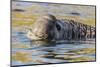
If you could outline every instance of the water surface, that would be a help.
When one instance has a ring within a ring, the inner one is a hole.
[[[35,64],[43,64],[54,63],[73,62],[88,61],[95,61],[95,42],[94,40],[88,41],[69,41],[71,42],[65,41],[57,41],[57,42],[53,44],[48,44],[52,46],[35,46],[38,44],[31,44],[30,42],[25,35],[25,33],[16,31],[15,30],[12,34],[12,65],[20,65]]]
[[[56,19],[63,19],[74,20],[81,23],[89,25],[95,26],[95,7],[93,6],[87,6],[73,5],[59,4],[41,3],[22,2],[14,2],[13,0],[12,5],[12,51],[11,49],[12,55],[12,66],[19,65],[39,64],[57,63],[66,63],[73,62],[90,61],[95,61],[95,39],[91,39],[86,41],[66,41],[68,40],[62,41],[57,41],[56,43],[48,44],[51,46],[37,46],[37,44],[31,44],[30,40],[26,37],[26,27],[31,28],[37,17],[46,13],[52,14],[58,18]],[[17,10],[19,9],[21,11],[15,11],[17,8]]]

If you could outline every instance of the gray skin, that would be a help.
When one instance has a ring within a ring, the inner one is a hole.
[[[84,39],[95,37],[95,28],[88,25],[77,22],[73,20],[60,20],[56,19],[56,17],[52,15],[48,14],[44,15],[37,19],[35,23],[34,21],[33,27],[29,32],[27,35],[30,40],[49,40],[47,41],[56,40],[84,40],[82,39],[86,40]]]

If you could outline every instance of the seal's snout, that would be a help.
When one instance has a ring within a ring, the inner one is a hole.
[[[35,35],[36,36],[39,38],[46,39],[48,38],[48,34],[43,32],[36,32]]]
[[[48,34],[44,32],[34,32],[30,30],[27,32],[27,37],[32,40],[44,40],[48,38]]]
[[[54,30],[55,26],[56,17],[55,17],[52,15],[44,15],[41,17],[37,18],[36,22],[34,22],[34,24],[31,31],[30,29],[27,34],[27,37],[32,40],[47,40],[45,39],[49,40],[52,40],[54,35],[53,33],[55,29]]]

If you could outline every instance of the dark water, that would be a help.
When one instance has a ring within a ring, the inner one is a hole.
[[[30,42],[25,35],[26,34],[22,32],[12,31],[12,65],[20,65],[35,64],[41,64],[54,63],[73,62],[88,61],[94,61],[95,59],[95,41],[93,39],[89,41],[69,41],[71,42],[65,41],[59,41],[53,44],[54,43],[50,44],[52,46],[36,46],[36,44],[31,45]]]

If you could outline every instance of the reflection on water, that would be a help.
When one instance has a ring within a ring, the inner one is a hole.
[[[86,41],[68,41],[70,42],[64,41],[59,41],[55,43],[50,44],[48,44],[52,46],[35,46],[38,44],[32,44],[31,45],[30,40],[27,39],[25,35],[25,33],[21,32],[13,31],[12,34],[12,65],[20,65],[35,64],[40,64],[55,63],[72,62],[87,61],[95,61],[95,42],[94,40]]]
[[[55,15],[58,19],[69,19],[76,20],[78,22],[83,23],[89,25],[95,26],[95,7],[93,6],[84,6],[76,5],[78,6],[72,5],[67,5],[61,4],[63,5],[55,4],[40,3],[22,2],[12,2],[12,65],[20,65],[35,64],[39,64],[56,63],[71,62],[88,61],[95,61],[95,39],[93,39],[86,41],[58,41],[55,43],[49,43],[50,46],[41,46],[37,44],[31,44],[30,40],[26,37],[24,32],[25,26],[31,28],[32,26],[32,25],[36,19],[36,18],[42,14],[48,13],[51,14]]]

